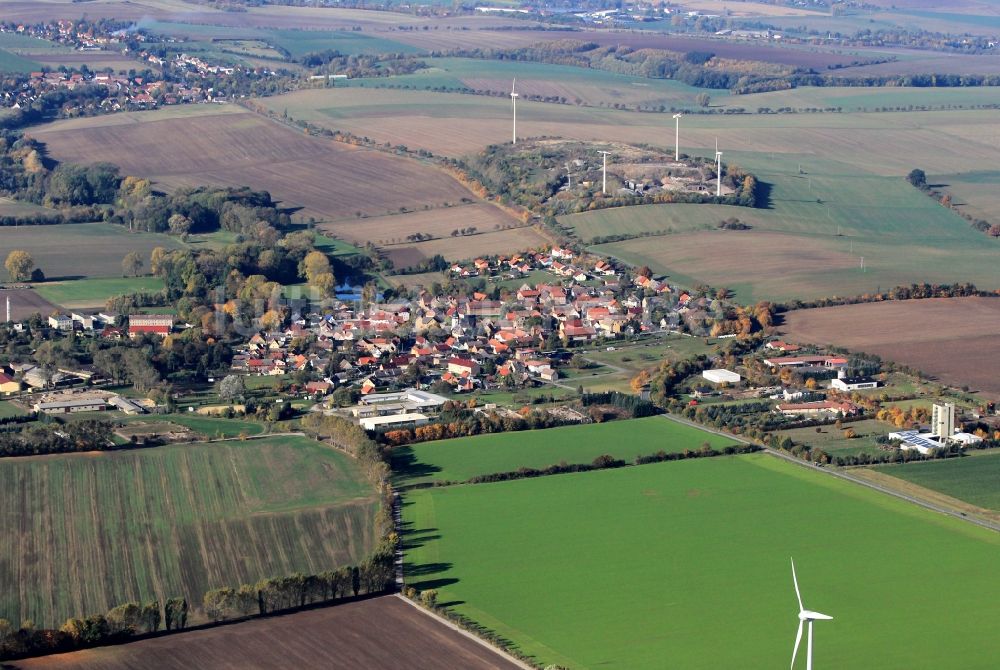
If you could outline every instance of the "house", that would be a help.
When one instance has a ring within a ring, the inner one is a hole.
[[[480,368],[479,364],[472,360],[455,357],[448,359],[447,368],[449,372],[460,376],[466,373],[471,376],[475,376],[479,374]]]
[[[7,395],[19,392],[21,387],[21,383],[4,373],[0,372],[0,393]]]
[[[129,326],[128,330],[129,336],[133,338],[146,333],[152,333],[164,337],[170,334],[173,327],[174,321],[173,315],[131,315],[129,318]]]
[[[333,386],[330,382],[320,381],[309,381],[305,387],[307,393],[317,395],[325,395],[329,393]]]
[[[852,391],[864,389],[871,389],[879,387],[879,382],[867,376],[852,377],[842,376],[831,381],[831,388],[846,391]]]
[[[769,349],[790,353],[801,350],[801,346],[790,344],[780,340],[776,340],[767,343],[765,346]]]
[[[730,384],[738,384],[741,380],[741,376],[737,373],[723,369],[712,369],[703,371],[702,376],[707,380],[716,384],[721,384],[725,383]]]
[[[57,313],[48,317],[48,325],[52,328],[66,331],[73,330],[73,321],[71,317],[65,314]]]

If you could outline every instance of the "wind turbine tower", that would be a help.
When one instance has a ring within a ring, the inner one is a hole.
[[[11,307],[9,294],[6,298],[6,322],[11,322]]]
[[[515,92],[516,78],[512,81],[512,90],[510,95],[512,103],[513,124],[512,137],[512,144],[516,144],[516,100],[519,95]]]
[[[681,113],[677,113],[673,115],[675,122],[675,160],[679,162],[679,119],[684,115]]]
[[[606,159],[610,152],[604,151],[600,151],[603,157],[602,164],[602,194],[607,194],[606,175]]]
[[[791,562],[792,567],[793,581],[800,610],[798,616],[799,620],[799,624],[792,656],[791,665],[792,670],[794,670],[795,661],[802,635],[804,625],[808,622],[807,653],[807,662],[806,666],[807,670],[812,670],[813,646],[813,622],[817,620],[832,620],[832,617],[814,611],[806,610],[803,605],[797,581],[793,558]]]
[[[717,197],[721,197],[721,162],[722,152],[718,148],[718,141],[716,137],[716,152],[715,152],[717,164]]]

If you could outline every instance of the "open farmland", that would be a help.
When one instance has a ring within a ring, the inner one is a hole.
[[[409,670],[512,670],[519,667],[488,648],[456,632],[397,597],[387,596],[336,606],[184,633],[126,644],[16,662],[8,667],[25,670],[59,667],[63,670],[126,670],[132,668],[156,668],[160,670],[187,670],[198,667],[233,668],[266,667],[293,667],[305,670],[349,670],[399,667],[402,658]]]
[[[706,91],[671,79],[656,79],[618,74],[602,70],[562,65],[516,61],[497,61],[463,58],[430,58],[425,60],[429,68],[412,74],[387,77],[350,80],[347,85],[351,87],[407,87],[413,89],[444,89],[484,91],[500,96],[509,94],[513,77],[517,79],[517,90],[522,97],[535,96],[558,99],[565,103],[598,107],[619,105],[651,107],[695,107],[697,95]],[[712,91],[724,103],[729,100],[725,91]]]
[[[393,449],[392,464],[398,484],[411,485],[439,481],[464,481],[478,475],[513,471],[523,467],[542,468],[562,462],[573,464],[589,463],[599,456],[607,454],[620,459],[628,460],[662,451],[678,453],[688,449],[695,451],[706,443],[717,449],[736,444],[733,440],[657,416],[638,419],[546,429],[485,435],[424,443]]]
[[[417,264],[438,254],[449,260],[460,260],[501,253],[523,251],[536,249],[552,243],[533,227],[521,227],[466,236],[446,237],[423,242],[390,246],[385,249],[388,256],[393,262],[396,268],[404,268]]]
[[[86,223],[37,226],[4,227],[0,232],[0,240],[4,249],[23,249],[29,253],[48,279],[70,279],[86,277],[121,277],[123,256],[132,251],[137,251],[147,264],[151,250],[158,246],[169,249],[180,248],[181,244],[176,238],[163,234],[141,233],[130,233],[124,226],[102,223]]]
[[[448,238],[454,230],[472,227],[483,233],[521,224],[498,207],[484,203],[474,203],[451,207],[366,218],[362,220],[319,224],[319,229],[336,237],[360,244],[370,241],[385,245],[406,243],[406,236],[416,233],[429,234],[436,238]]]
[[[18,55],[9,51],[0,49],[0,72],[8,72],[27,73],[36,70],[40,68],[40,63]]]
[[[101,612],[126,601],[183,595],[196,604],[206,590],[296,572],[312,573],[361,560],[372,547],[376,498],[352,460],[333,449],[301,437],[277,437],[201,445],[182,445],[130,451],[3,459],[0,463],[0,498],[5,512],[0,518],[0,587],[0,618],[58,627],[68,617]]]
[[[49,302],[33,289],[27,288],[0,290],[0,298],[3,302],[4,318],[6,318],[6,301],[9,297],[10,302],[12,319],[16,321],[23,320],[38,312],[42,317],[46,317],[58,310],[58,306]]]
[[[893,301],[792,311],[785,315],[781,331],[792,341],[830,344],[878,355],[885,359],[917,369],[953,386],[968,386],[995,397],[1000,397],[1000,318],[1000,298],[934,298],[919,300]]]
[[[175,111],[123,114],[54,123],[31,132],[34,137],[47,143],[51,155],[60,160],[79,163],[111,162],[120,166],[123,173],[150,177],[163,188],[203,185],[244,186],[268,191],[286,207],[301,208],[300,214],[326,220],[353,218],[357,212],[374,216],[397,211],[401,207],[439,206],[469,196],[468,191],[441,171],[413,160],[301,134],[235,106],[200,106],[178,115]]]
[[[968,457],[900,465],[883,466],[876,469],[880,472],[947,495],[985,509],[1000,513],[1000,452]]]
[[[110,297],[139,291],[148,292],[157,292],[164,288],[164,281],[158,277],[132,277],[128,278],[107,278],[83,279],[35,284],[35,290],[48,301],[69,309],[103,307]]]
[[[795,602],[788,561],[794,555],[806,604],[836,617],[817,631],[818,654],[829,667],[862,668],[877,656],[879,668],[950,667],[989,668],[1000,651],[1000,641],[987,633],[1000,579],[992,568],[1000,543],[998,534],[764,454],[693,460],[499,483],[421,489],[407,492],[403,516],[408,528],[406,562],[409,585],[439,589],[438,600],[507,638],[541,662],[573,667],[641,668],[677,668],[776,667],[787,664],[795,625]],[[935,620],[935,635],[914,634],[913,621]],[[721,612],[739,612],[741,625],[715,625]]]

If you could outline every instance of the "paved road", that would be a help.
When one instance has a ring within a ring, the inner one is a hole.
[[[1000,524],[984,519],[969,516],[961,512],[945,507],[936,505],[932,503],[854,476],[845,471],[819,466],[800,459],[784,452],[767,447],[763,447],[764,452],[800,466],[854,483],[895,497],[939,513],[951,516],[976,525],[996,531],[1000,531]],[[691,426],[746,444],[755,444],[763,446],[756,442],[721,431],[706,427],[691,421],[668,414],[662,414],[663,418]]]

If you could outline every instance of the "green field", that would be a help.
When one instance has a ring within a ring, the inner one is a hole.
[[[572,464],[589,463],[599,456],[606,454],[627,460],[661,451],[680,452],[686,449],[697,450],[706,442],[716,449],[735,444],[734,440],[710,433],[657,416],[640,419],[507,433],[501,433],[424,443],[394,449],[392,466],[399,484],[410,485],[435,481],[464,481],[474,476],[516,470],[521,467],[540,468],[562,462]]]
[[[422,489],[406,493],[404,517],[410,531],[405,569],[411,586],[439,589],[438,601],[498,632],[540,661],[576,668],[787,668],[798,620],[788,558],[794,556],[805,605],[836,617],[816,626],[816,660],[827,668],[855,668],[883,668],[991,668],[1000,652],[1000,640],[989,634],[1000,580],[994,568],[1000,535],[764,454],[684,461],[501,483]],[[934,621],[931,631],[917,623]]]
[[[334,50],[346,54],[369,54],[392,53],[412,54],[424,52],[423,50],[410,45],[382,37],[373,37],[359,32],[337,31],[275,30],[267,32],[268,40],[289,52],[294,59],[309,53],[327,50]]]
[[[41,64],[5,50],[0,49],[0,72],[5,72],[26,73],[39,70],[41,68]]]
[[[832,456],[845,456],[863,453],[876,454],[884,453],[879,450],[874,439],[878,436],[886,434],[895,429],[888,423],[871,419],[860,421],[844,423],[841,430],[832,425],[821,426],[818,433],[816,427],[798,428],[779,432],[780,436],[788,436],[795,444],[822,449]],[[845,438],[844,433],[849,427],[857,433],[855,438]]]
[[[2,230],[3,249],[25,249],[33,258],[36,266],[42,270],[48,279],[92,277],[122,277],[122,258],[131,251],[137,251],[143,259],[147,270],[151,250],[159,245],[170,250],[184,246],[175,238],[164,234],[144,233],[129,233],[127,229],[119,225],[99,223],[7,227]]]
[[[184,426],[197,433],[207,438],[234,438],[243,435],[252,436],[261,434],[264,430],[264,426],[254,421],[239,419],[228,419],[220,417],[208,417],[190,413],[161,415],[157,418]],[[126,422],[149,421],[149,416],[126,417]]]
[[[305,438],[279,437],[205,445],[182,445],[121,452],[0,459],[0,538],[0,617],[16,622],[31,618],[38,626],[59,626],[67,617],[91,614],[129,600],[185,596],[197,607],[205,590],[299,571],[315,572],[359,560],[371,549],[376,499],[353,461],[339,452]]]
[[[150,277],[146,277],[77,279],[77,280],[35,284],[36,291],[50,302],[68,307],[103,307],[110,297],[139,291],[156,292],[164,289],[164,281],[159,277]]]
[[[519,61],[498,61],[462,58],[429,58],[425,60],[429,67],[413,74],[379,78],[362,78],[350,80],[349,86],[400,87],[415,89],[474,90],[509,91],[512,79],[516,78],[522,95],[528,95],[561,98],[565,103],[613,107],[617,105],[651,107],[696,107],[696,96],[706,91],[671,79],[654,79],[613,73],[603,70],[551,64]],[[712,90],[712,97],[725,104],[731,102],[728,91]]]
[[[0,401],[0,418],[5,418],[24,415],[26,412],[18,407],[7,401]]]
[[[754,209],[717,205],[669,204],[602,210],[560,218],[584,242],[601,235],[654,233],[655,236],[596,246],[595,250],[637,265],[645,264],[687,286],[703,283],[731,288],[743,300],[809,298],[863,293],[919,281],[946,283],[969,281],[991,289],[999,284],[994,264],[1000,243],[973,229],[969,223],[910,186],[901,178],[866,174],[846,163],[809,156],[731,152],[733,162],[750,170],[769,187],[767,207]],[[718,222],[733,216],[754,227],[749,231],[717,231]],[[859,260],[865,257],[863,272]]]
[[[877,469],[885,474],[905,480],[928,489],[934,490],[985,509],[1000,511],[1000,452],[970,457],[901,465],[883,466]]]
[[[802,87],[787,90],[728,97],[721,104],[726,107],[742,107],[750,113],[765,107],[775,110],[786,107],[794,109],[821,109],[834,108],[846,112],[869,111],[873,112],[881,108],[902,109],[917,108],[942,109],[1000,104],[1000,90],[994,87],[925,88],[908,87]]]

